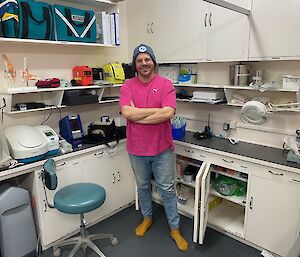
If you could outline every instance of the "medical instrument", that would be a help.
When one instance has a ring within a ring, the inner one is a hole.
[[[59,121],[59,124],[60,134],[68,143],[72,144],[73,149],[82,146],[82,144],[83,130],[81,121],[80,116],[79,114],[75,115],[70,115],[66,116]]]
[[[18,125],[7,128],[4,132],[7,139],[9,149],[11,156],[19,162],[24,163],[29,163],[43,159],[48,156],[58,154],[59,152],[59,140],[58,136],[54,130],[50,127],[45,125],[35,126]]]

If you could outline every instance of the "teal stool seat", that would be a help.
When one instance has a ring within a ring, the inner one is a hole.
[[[55,195],[54,200],[54,204],[55,208],[64,213],[73,214],[77,214],[86,213],[96,209],[101,206],[104,202],[106,197],[105,189],[101,186],[93,183],[78,183],[63,187]]]

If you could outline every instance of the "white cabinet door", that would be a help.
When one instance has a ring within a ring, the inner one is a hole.
[[[32,193],[37,202],[37,214],[39,222],[38,227],[39,225],[41,236],[41,241],[43,248],[48,245],[61,238],[79,229],[80,223],[80,219],[79,215],[69,214],[62,213],[55,209],[49,208],[46,203],[46,200],[44,192],[43,185],[40,175],[41,171],[35,171],[34,185]],[[58,186],[56,190],[52,191],[46,189],[48,199],[50,203],[53,203],[53,199],[56,192],[63,187],[81,180],[81,173],[82,169],[81,162],[79,158],[68,160],[61,162],[56,163],[58,182]]]
[[[300,20],[299,16],[300,10],[300,2],[297,0],[275,0],[277,1],[269,0],[253,0],[250,41],[250,50],[249,55],[250,59],[282,59],[290,57],[294,57],[300,58],[300,36],[298,29],[300,26]]]
[[[199,232],[199,203],[201,199],[201,192],[200,194],[201,189],[202,179],[206,172],[207,163],[203,162],[197,174],[195,182],[195,198],[194,215],[194,219],[193,238],[193,242],[197,243]]]
[[[128,29],[128,41],[129,45],[130,55],[131,56],[133,49],[138,45],[142,43],[152,45],[153,33],[154,33],[153,28],[153,6],[152,1],[138,0],[126,0],[127,5]]]
[[[207,49],[207,60],[216,60],[221,61],[232,60],[230,61],[236,60],[240,61],[248,59],[248,51],[249,31],[250,27],[249,18],[245,15],[214,5],[210,5],[208,16],[208,20],[209,32],[207,44],[208,44]],[[230,2],[239,6],[243,7],[247,7],[248,0],[231,0]]]
[[[115,209],[119,208],[128,204],[134,201],[135,197],[135,188],[134,177],[129,160],[128,155],[125,149],[125,144],[123,144],[111,149],[107,149],[108,155],[108,162],[113,175],[115,179],[113,180],[115,181],[114,185],[114,189],[117,194],[117,200],[118,198],[117,204]]]
[[[283,182],[255,176],[250,177],[249,195],[247,207],[246,234],[246,240],[254,243],[270,251],[285,257],[299,235],[300,209],[300,183],[289,181]]]
[[[201,192],[200,217],[199,236],[199,244],[203,244],[204,239],[208,221],[209,204],[208,199],[209,201],[210,183],[210,164],[206,164],[201,180]]]
[[[208,4],[203,1],[195,0],[186,0],[184,1],[179,1],[179,5],[178,24],[178,60],[182,61],[197,60],[201,61],[206,60],[207,56],[207,51],[208,25],[209,27],[208,18]]]
[[[114,185],[116,178],[113,176],[109,162],[108,156],[105,148],[104,148],[90,154],[83,159],[83,177],[82,181],[94,183],[98,184],[104,188],[106,192],[106,197],[105,201],[102,206],[95,210],[89,213],[85,214],[86,219],[88,223],[96,220],[112,212],[117,204],[117,195],[115,190]]]
[[[151,26],[151,33],[153,30],[153,35],[152,46],[156,56],[158,62],[166,62],[173,61],[177,60],[178,52],[178,39],[179,35],[178,26],[178,0],[163,0],[165,1],[157,0],[151,0],[153,11],[153,18]]]

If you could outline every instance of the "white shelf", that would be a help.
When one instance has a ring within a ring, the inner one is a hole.
[[[114,100],[109,100],[99,101],[99,104],[110,103],[119,102],[119,99],[112,99]]]
[[[260,91],[249,86],[244,86],[226,85],[208,84],[174,84],[175,87],[180,87],[199,88],[204,88],[223,89],[228,89],[245,90],[249,90]],[[299,92],[299,90],[297,89],[288,89],[281,88],[277,89],[270,89],[264,92],[280,91],[278,92]]]
[[[236,174],[238,174],[241,172],[237,172],[237,170],[235,175],[228,174],[228,173],[216,170],[215,171],[212,167],[211,172],[212,172],[223,175],[229,177],[239,180],[246,182],[248,181],[248,179],[237,176]]]
[[[182,204],[178,202],[177,201],[178,209],[179,211],[189,215],[190,216],[194,216],[194,202],[193,200],[189,200],[186,204]]]
[[[53,106],[42,108],[31,109],[22,111],[12,111],[6,113],[8,114],[16,114],[25,113],[32,112],[41,111],[53,109],[62,108],[66,108],[66,106],[64,105],[60,105],[62,106],[56,106],[58,107]]]
[[[58,91],[77,90],[81,90],[96,89],[120,87],[123,85],[121,84],[115,84],[111,85],[105,85],[101,86],[97,85],[83,86],[63,87],[51,88],[46,88],[28,87],[30,88],[25,87],[21,87],[9,88],[0,90],[0,93],[3,94],[11,95],[15,94],[34,93]]]
[[[219,193],[215,190],[214,190],[211,185],[210,190],[210,194],[212,194],[213,195],[229,201],[239,205],[244,206],[246,205],[246,197],[244,196],[236,196],[234,195],[230,196],[226,196]]]
[[[184,181],[182,178],[177,177],[176,180],[176,182],[182,184],[195,188],[195,181],[189,182]]]
[[[11,38],[4,38],[0,37],[0,42],[16,43],[20,43],[41,44],[55,45],[68,46],[85,46],[104,47],[117,47],[114,45],[108,45],[97,43],[90,43],[76,42],[60,41],[42,40],[27,39]]]
[[[208,217],[208,223],[219,228],[242,238],[244,237],[244,216],[245,218],[244,209],[242,208],[237,208],[240,206],[235,206],[229,205],[225,203],[221,203],[210,211]]]

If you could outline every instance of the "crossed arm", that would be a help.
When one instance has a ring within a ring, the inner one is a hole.
[[[138,108],[134,106],[133,102],[132,101],[130,106],[123,106],[121,109],[121,113],[125,119],[130,120],[137,123],[144,124],[158,124],[170,119],[174,116],[175,111],[173,107],[153,108]]]

